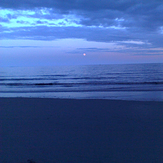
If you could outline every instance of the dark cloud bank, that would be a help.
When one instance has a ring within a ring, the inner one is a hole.
[[[25,9],[32,10],[37,10],[40,8],[44,8],[51,9],[50,12],[59,16],[72,14],[80,18],[80,27],[53,27],[47,26],[25,27],[10,29],[2,27],[0,33],[1,39],[9,38],[14,39],[21,39],[23,38],[37,40],[53,40],[63,38],[80,38],[93,41],[108,42],[128,41],[132,40],[145,42],[144,43],[136,46],[145,47],[154,47],[154,48],[163,46],[163,8],[163,0],[97,0],[43,0],[20,0],[16,1],[10,0],[0,0],[0,6],[2,9],[25,10]],[[11,33],[3,32],[8,30],[12,31]],[[47,19],[51,19],[48,15]]]

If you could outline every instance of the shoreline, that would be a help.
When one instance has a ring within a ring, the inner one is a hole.
[[[119,91],[112,91],[108,92],[106,91],[104,92],[47,92],[43,93],[39,92],[35,93],[0,93],[0,98],[32,98],[51,99],[80,99],[90,99],[109,100],[136,101],[163,101],[163,92],[161,91]]]
[[[140,162],[146,163],[153,162],[163,162],[163,151],[162,153],[163,142],[162,138],[163,132],[163,101],[133,101],[119,100],[97,99],[65,99],[43,98],[7,98],[0,98],[0,142],[0,154],[1,162],[10,163],[27,163],[27,160],[32,160],[37,163],[72,162],[72,163],[79,162],[131,162],[135,163]]]
[[[141,99],[114,99],[110,98],[110,99],[105,97],[101,98],[103,97],[99,98],[101,97],[97,98],[88,98],[80,97],[82,98],[78,97],[80,98],[75,97],[77,98],[66,97],[68,98],[64,97],[50,97],[46,96],[48,97],[40,96],[39,97],[33,96],[16,96],[18,97],[14,96],[6,96],[4,97],[0,96],[0,100],[5,99],[9,99],[7,100],[14,99],[23,99],[28,100],[33,99],[37,100],[41,99],[46,100],[78,100],[76,101],[80,100],[78,101],[83,100],[93,100],[104,101],[102,100],[107,101],[122,101],[131,102],[129,101],[134,102],[159,102],[163,103],[163,101],[162,100],[148,99],[149,100],[144,99],[140,100]]]

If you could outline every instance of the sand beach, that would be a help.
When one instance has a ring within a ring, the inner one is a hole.
[[[132,101],[84,99],[80,100],[74,99],[56,99],[34,98],[0,98],[0,162],[3,163],[71,163],[96,163],[159,163],[163,162],[163,102],[151,101]]]

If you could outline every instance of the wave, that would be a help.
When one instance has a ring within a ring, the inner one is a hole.
[[[49,78],[43,78],[45,77],[39,78],[0,78],[0,81],[31,81],[38,80],[36,81],[41,80],[47,81],[46,80],[48,81],[49,80],[62,80],[60,79],[69,80],[106,80],[115,79],[115,77],[69,77],[66,75],[53,75],[55,76],[48,75],[44,75]]]
[[[158,82],[160,81],[144,82],[106,82],[102,81],[104,82],[80,82],[74,83],[76,82],[69,83],[53,82],[46,83],[46,82],[30,83],[0,83],[0,85],[9,86],[67,86],[65,87],[70,86],[78,86],[83,85],[81,86],[87,85],[91,86],[100,85],[98,86],[102,85],[100,86],[107,85],[163,85],[163,81]]]

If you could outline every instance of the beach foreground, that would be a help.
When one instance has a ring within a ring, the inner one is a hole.
[[[3,163],[25,163],[29,162],[42,163],[74,163],[78,162],[87,163],[107,163],[163,163],[163,102],[146,101],[132,101],[96,100],[54,99],[32,98],[0,98],[0,162]]]

